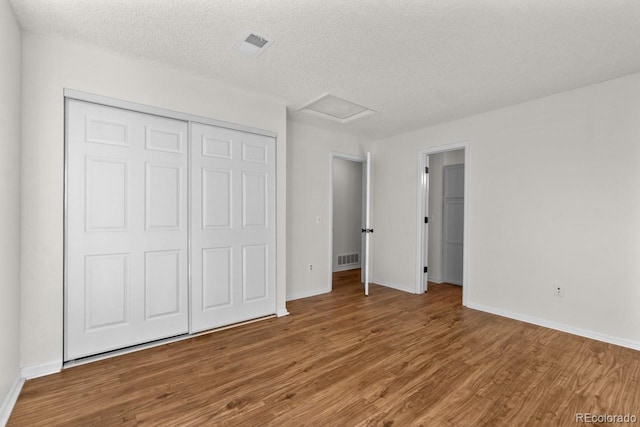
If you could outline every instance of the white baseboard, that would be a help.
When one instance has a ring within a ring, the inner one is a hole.
[[[25,381],[25,379],[20,377],[15,379],[13,383],[0,408],[0,426],[4,427],[8,422],[10,416],[17,401],[22,388]]]
[[[357,263],[359,264],[351,264],[335,267],[334,266],[333,272],[338,272],[356,269],[360,269],[361,268],[361,264]]]
[[[376,284],[387,287],[406,292],[410,293],[415,294],[416,292],[415,288],[407,287],[397,284],[389,282],[382,281],[375,279],[371,279],[370,283]]]
[[[307,291],[299,292],[294,292],[290,294],[287,295],[286,301],[290,301],[305,298],[319,295],[331,292],[331,288],[324,288],[322,289],[316,289]]]
[[[509,311],[474,303],[469,303],[467,307],[508,318],[564,332],[583,337],[616,345],[636,350],[640,350],[640,342],[625,339],[611,336],[558,323],[526,315],[515,313]]]
[[[281,309],[277,311],[276,315],[277,317],[281,317],[286,316],[290,314],[286,309]]]
[[[427,280],[430,282],[436,283],[440,284],[443,283],[443,279],[442,275],[441,275],[437,277],[432,278],[427,275]]]
[[[21,367],[21,376],[26,379],[32,379],[56,373],[60,372],[62,368],[62,360],[47,363],[34,366]]]

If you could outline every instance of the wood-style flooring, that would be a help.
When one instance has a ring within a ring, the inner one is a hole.
[[[551,330],[462,307],[460,286],[431,284],[426,295],[413,295],[372,284],[369,298],[362,295],[358,269],[334,275],[334,292],[287,303],[290,316],[267,320],[64,370],[60,373],[26,382],[8,426],[205,426],[209,425],[276,426],[327,425],[332,426],[382,425],[471,426],[576,425],[576,413],[640,415],[640,352]]]

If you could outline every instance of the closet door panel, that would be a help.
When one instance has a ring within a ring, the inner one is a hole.
[[[65,313],[64,360],[68,361],[169,337],[231,324],[276,313],[275,138],[202,124],[192,123],[82,101],[66,100],[66,150]]]
[[[66,113],[67,187],[65,281],[65,361],[75,359],[188,332],[188,301],[187,152],[188,123],[80,101],[67,100]]]
[[[191,133],[191,163],[192,201],[191,205],[192,303],[192,331],[200,331],[276,313],[275,288],[275,139],[268,137],[192,122]]]

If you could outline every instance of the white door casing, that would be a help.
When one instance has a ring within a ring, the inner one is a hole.
[[[65,331],[64,360],[69,360],[181,334],[188,332],[188,307],[187,152],[188,122],[113,108],[74,100],[66,100],[67,166]]]
[[[191,133],[191,291],[192,333],[276,313],[276,208],[275,204],[276,174],[275,138],[192,122]]]
[[[423,270],[422,282],[424,287],[424,292],[427,292],[428,288],[428,270],[429,236],[429,193],[430,189],[429,184],[430,184],[429,173],[429,156],[425,156],[425,169],[422,177],[424,190],[424,198],[423,215],[425,218],[422,229],[423,229],[422,241],[423,249],[423,258],[422,262]],[[427,272],[423,271],[427,268]]]

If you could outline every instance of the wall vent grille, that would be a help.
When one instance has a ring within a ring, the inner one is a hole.
[[[359,253],[351,253],[353,254],[338,255],[337,259],[338,261],[338,266],[348,265],[359,264],[360,262],[359,257]]]

